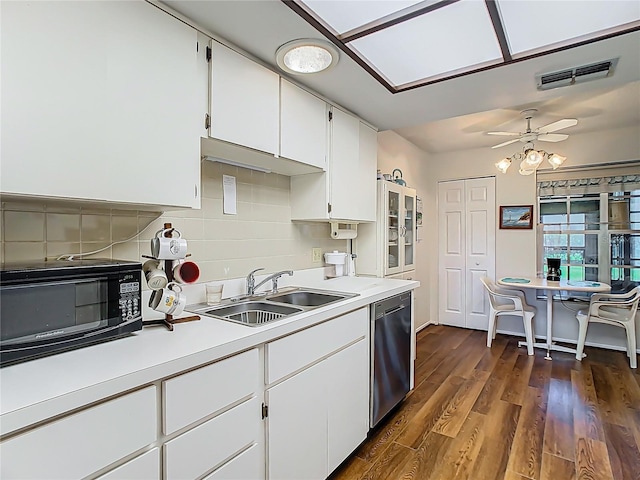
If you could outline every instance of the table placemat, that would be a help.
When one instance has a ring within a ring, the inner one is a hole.
[[[523,284],[530,283],[530,280],[521,278],[515,278],[507,277],[502,279],[503,282],[514,283],[519,283]]]
[[[568,281],[567,284],[572,286],[587,287],[597,287],[601,286],[601,284],[597,282],[581,281]]]

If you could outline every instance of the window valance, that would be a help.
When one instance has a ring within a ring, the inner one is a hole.
[[[539,197],[566,195],[598,194],[605,192],[631,191],[640,189],[640,161],[618,163],[616,164],[604,164],[587,167],[544,171],[537,171],[537,188]]]

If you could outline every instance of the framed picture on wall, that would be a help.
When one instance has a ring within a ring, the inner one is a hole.
[[[500,229],[532,229],[533,225],[533,205],[517,205],[513,206],[500,206]]]

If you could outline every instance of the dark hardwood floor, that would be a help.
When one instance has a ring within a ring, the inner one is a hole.
[[[518,338],[498,334],[491,349],[486,347],[486,332],[431,325],[418,333],[415,388],[396,411],[391,414],[332,476],[330,480],[462,480],[567,480],[578,479],[601,480],[640,480],[640,372],[630,369],[626,353],[586,347],[587,356],[581,363],[567,353],[552,352],[553,361],[545,361],[543,351],[537,349],[534,356],[527,356],[526,349],[517,347]]]

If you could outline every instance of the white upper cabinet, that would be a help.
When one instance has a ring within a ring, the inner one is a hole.
[[[163,206],[200,207],[200,175],[199,140],[203,127],[201,90],[206,88],[197,71],[198,46],[197,31],[146,2],[1,2],[2,84],[1,192],[7,194]]]
[[[376,217],[377,132],[366,125],[357,118],[332,106],[331,113],[328,170],[324,173],[297,176],[291,178],[291,204],[293,220],[318,220],[364,222],[374,222]]]
[[[219,139],[276,155],[279,150],[279,76],[274,72],[245,57],[216,41],[211,41],[211,127],[210,136]]]
[[[212,39],[211,43],[210,88],[210,113],[211,119],[209,139],[202,142],[202,154],[284,175],[299,175],[325,170],[327,143],[327,107],[324,101],[283,79],[276,73]]]
[[[281,123],[280,136],[280,156],[316,166],[322,170],[326,170],[327,146],[328,112],[327,103],[284,79],[281,79],[280,116]]]

